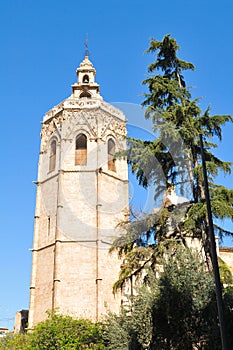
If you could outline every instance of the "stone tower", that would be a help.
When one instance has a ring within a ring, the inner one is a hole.
[[[113,295],[112,287],[117,278],[121,263],[115,253],[110,254],[109,249],[113,240],[121,233],[118,225],[128,214],[128,175],[126,159],[115,159],[113,154],[125,148],[126,120],[122,112],[109,104],[105,103],[100,95],[99,86],[95,81],[96,70],[86,55],[77,71],[78,81],[72,87],[72,92],[71,96],[45,114],[42,124],[40,157],[39,159],[34,234],[34,242],[32,252],[32,273],[30,291],[29,328],[41,321],[45,319],[47,310],[58,308],[59,312],[76,317],[81,317],[97,320],[109,309],[117,313],[120,303],[120,295]]]

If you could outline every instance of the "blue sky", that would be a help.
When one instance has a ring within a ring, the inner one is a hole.
[[[103,1],[47,0],[36,1],[30,0],[9,0],[0,2],[0,33],[1,50],[0,61],[1,136],[0,140],[1,152],[0,156],[1,172],[0,190],[1,236],[0,254],[1,278],[0,301],[0,326],[12,327],[14,315],[16,310],[28,307],[31,264],[31,254],[29,250],[32,246],[35,199],[35,188],[31,181],[36,180],[39,145],[40,122],[44,113],[62,100],[71,94],[71,86],[76,80],[75,71],[83,57],[86,32],[89,38],[90,57],[97,71],[97,81],[100,85],[102,95],[107,102],[114,101],[141,104],[145,90],[141,83],[147,74],[147,67],[154,57],[143,54],[152,36],[160,40],[166,34],[171,33],[181,47],[179,57],[194,63],[197,71],[186,74],[188,85],[193,86],[193,95],[202,97],[200,104],[203,109],[210,105],[214,114],[233,114],[232,100],[233,56],[233,5],[231,0],[209,1],[169,0],[165,2],[159,2],[155,0],[133,1],[113,0]],[[217,153],[224,159],[233,161],[233,126],[229,125],[224,130],[224,139]],[[232,176],[222,181],[232,188]]]

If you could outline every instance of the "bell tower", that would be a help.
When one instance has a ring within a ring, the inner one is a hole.
[[[30,291],[29,328],[45,319],[47,310],[56,309],[61,313],[73,316],[98,320],[109,310],[117,312],[121,301],[121,295],[113,295],[112,290],[113,283],[117,280],[121,262],[119,260],[116,253],[110,254],[109,249],[113,240],[121,234],[119,224],[128,214],[128,176],[127,163],[125,159],[115,159],[115,152],[125,149],[126,119],[122,112],[104,101],[100,94],[99,86],[95,81],[96,72],[87,54],[77,70],[77,81],[72,87],[72,95],[46,113],[42,120],[41,141],[41,146],[39,158],[34,233],[34,240],[32,252],[32,271]]]
[[[81,97],[94,98],[100,98],[99,86],[95,81],[96,71],[93,66],[88,57],[89,56],[85,56],[84,60],[81,62],[80,66],[76,71],[76,72],[78,79],[77,83],[72,86],[72,92],[74,97]]]

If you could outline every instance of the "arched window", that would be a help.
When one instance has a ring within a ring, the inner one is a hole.
[[[109,139],[108,142],[108,169],[114,171],[116,171],[115,160],[114,158],[115,154],[115,141],[114,143],[113,139]]]
[[[54,139],[51,143],[50,147],[50,151],[49,166],[49,170],[50,172],[54,170],[56,165],[56,142]]]
[[[87,91],[83,91],[80,95],[79,97],[82,98],[84,97],[91,98],[91,94]]]
[[[76,139],[75,150],[75,165],[86,165],[87,161],[87,137],[83,134],[79,134]]]
[[[89,83],[89,77],[86,73],[83,77],[83,81],[81,82],[85,83]]]

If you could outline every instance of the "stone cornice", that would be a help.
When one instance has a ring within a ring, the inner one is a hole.
[[[68,98],[56,106],[55,106],[45,114],[44,118],[42,123],[46,123],[50,121],[52,118],[57,117],[59,113],[60,113],[64,110],[81,110],[85,109],[86,110],[95,109],[99,108],[113,116],[123,121],[127,120],[126,119],[122,111],[121,111],[115,107],[110,104],[103,101],[104,100],[96,99],[91,99],[87,98],[77,99]]]

